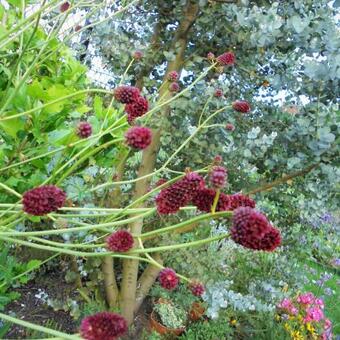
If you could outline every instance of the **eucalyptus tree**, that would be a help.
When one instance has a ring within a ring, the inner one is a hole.
[[[169,166],[177,171],[189,166],[194,168],[204,164],[218,154],[222,156],[230,172],[230,181],[234,189],[261,196],[263,191],[269,190],[278,185],[294,182],[294,195],[303,194],[306,199],[314,202],[312,207],[302,200],[300,209],[321,209],[327,199],[329,205],[334,205],[334,191],[339,171],[335,164],[338,126],[338,106],[340,62],[337,52],[339,48],[339,31],[336,21],[338,13],[338,2],[320,1],[284,1],[180,0],[176,1],[141,1],[120,18],[107,23],[105,27],[94,31],[91,36],[94,51],[115,75],[122,73],[130,61],[135,50],[143,51],[143,58],[128,69],[125,81],[142,89],[148,98],[165,100],[170,94],[166,92],[167,74],[173,70],[181,74],[180,81],[181,88],[187,88],[209,65],[208,52],[217,56],[227,51],[232,51],[236,57],[235,67],[213,69],[189,91],[147,119],[154,129],[154,137],[151,147],[144,151],[140,165],[135,162],[131,166],[139,167],[138,176],[143,177],[162,165],[169,155],[175,151],[181,141],[195,133],[203,111],[210,112],[239,99],[246,100],[252,104],[251,114],[241,115],[229,109],[223,109],[211,126],[193,137],[190,143]],[[137,289],[138,261],[125,260],[124,264],[121,300],[124,315],[131,321],[135,296],[146,289],[142,286]],[[134,189],[133,199],[137,199],[147,191],[150,182],[148,178],[137,182]],[[143,227],[143,220],[139,220],[129,226],[134,233],[140,233]],[[269,194],[272,200],[280,199],[280,188]],[[216,89],[222,89],[223,97],[214,96]],[[236,129],[232,132],[226,128],[226,124],[232,124]],[[259,182],[264,183],[259,188],[252,190]],[[130,162],[125,171],[129,175]],[[302,181],[298,176],[306,176]]]

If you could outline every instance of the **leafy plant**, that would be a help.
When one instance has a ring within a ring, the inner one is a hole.
[[[330,4],[328,0],[292,1],[260,1],[256,6],[250,1],[129,1],[109,3],[97,0],[94,5],[74,1],[61,4],[56,0],[34,6],[36,1],[8,1],[0,6],[0,212],[1,225],[0,239],[4,242],[80,258],[86,263],[79,266],[87,296],[96,297],[105,291],[108,308],[121,311],[122,315],[97,313],[84,321],[81,335],[86,338],[100,337],[91,323],[121,321],[122,328],[114,337],[124,334],[157,278],[164,288],[174,291],[181,280],[193,294],[200,295],[205,289],[191,290],[194,280],[200,280],[212,288],[206,296],[224,293],[218,304],[222,308],[232,305],[243,317],[244,334],[252,337],[264,332],[245,320],[264,316],[277,297],[282,287],[297,285],[294,275],[296,241],[303,231],[301,219],[324,207],[336,210],[338,122],[338,110],[339,44],[337,23],[338,1]],[[99,88],[91,88],[84,62],[92,73],[107,71],[109,80]],[[66,334],[25,323],[29,327],[60,337],[73,338]],[[219,293],[219,283],[223,283],[233,274],[232,285]],[[68,25],[69,16],[77,17],[81,13],[81,23]],[[1,314],[2,319],[23,325],[24,321]],[[222,180],[216,177],[216,167],[226,166]],[[145,58],[137,57],[132,51],[136,47],[145,50]],[[271,252],[280,245],[283,250],[264,255],[261,250]],[[169,181],[161,185],[155,184],[162,176]],[[87,131],[79,132],[80,121]],[[175,73],[176,82],[167,75]],[[286,270],[288,279],[281,284]],[[255,303],[261,311],[252,310]],[[74,57],[69,45],[77,52]]]
[[[41,261],[37,260],[31,260],[26,263],[22,263],[18,261],[16,257],[9,255],[11,249],[5,244],[1,242],[0,261],[0,310],[3,310],[6,305],[12,301],[20,297],[19,293],[14,291],[10,291],[10,288],[19,286],[19,285],[27,283],[32,277],[32,271],[40,266]]]
[[[187,287],[184,285],[180,285],[176,290],[171,292],[163,288],[159,285],[154,285],[154,286],[151,290],[149,295],[155,299],[157,301],[159,298],[164,299],[170,301],[176,305],[187,311],[189,311],[193,303],[193,302],[197,301],[197,297],[193,296],[192,294],[188,294]]]
[[[169,328],[174,329],[181,328],[185,326],[187,319],[187,312],[182,308],[172,303],[164,303],[160,302],[155,304],[154,309],[160,319],[161,323],[165,326]]]
[[[180,336],[180,339],[187,340],[218,340],[231,339],[233,334],[233,329],[224,318],[220,318],[216,320],[208,320],[201,322],[192,323],[188,328],[184,334]]]

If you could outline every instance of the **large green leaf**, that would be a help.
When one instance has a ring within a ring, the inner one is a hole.
[[[23,130],[24,130],[24,123],[20,118],[17,118],[9,120],[1,121],[0,122],[0,129],[1,129],[7,134],[12,137],[16,139],[18,131]]]

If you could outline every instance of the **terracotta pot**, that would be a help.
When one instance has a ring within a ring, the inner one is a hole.
[[[205,312],[205,308],[203,306],[200,302],[194,302],[191,307],[190,311],[189,312],[189,317],[191,321],[195,321],[199,320],[203,316]]]
[[[161,335],[165,335],[165,334],[177,336],[181,335],[185,330],[185,327],[183,327],[175,329],[169,328],[165,326],[159,322],[157,320],[155,311],[153,310],[150,316],[150,326],[152,330],[154,330]],[[160,298],[157,302],[158,303],[169,304],[172,303],[168,300]]]

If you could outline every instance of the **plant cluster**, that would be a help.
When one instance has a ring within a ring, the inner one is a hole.
[[[0,190],[0,240],[15,247],[28,247],[70,256],[76,283],[87,304],[88,315],[81,314],[80,336],[87,340],[116,339],[125,335],[143,301],[156,281],[170,296],[181,289],[193,299],[204,299],[208,316],[216,319],[198,323],[185,336],[225,337],[232,328],[240,336],[254,336],[257,330],[250,327],[256,318],[272,316],[281,292],[293,287],[298,280],[282,265],[287,259],[294,265],[294,256],[283,252],[294,248],[288,242],[297,235],[301,238],[301,215],[320,210],[320,203],[327,197],[334,198],[334,166],[337,126],[336,81],[338,66],[335,52],[339,43],[330,38],[338,33],[331,14],[337,3],[320,6],[316,0],[307,3],[265,2],[259,7],[244,1],[226,4],[222,1],[126,2],[89,4],[51,0],[35,9],[25,2],[10,1],[8,15],[0,4]],[[311,295],[300,295],[294,300],[283,300],[279,306],[279,319],[286,311],[289,321],[284,326],[291,337],[330,335],[330,324],[323,311],[323,302]],[[114,70],[125,69],[124,73],[114,72],[106,89],[89,87],[84,61],[93,66],[91,51]],[[186,310],[174,304],[158,304],[155,308],[162,322],[172,327],[183,326]],[[20,318],[0,313],[1,319],[61,338],[74,339],[79,337],[24,321]],[[108,311],[92,308],[91,302],[104,292]],[[78,36],[82,45],[77,61],[67,46]],[[84,6],[85,16],[71,27],[64,24]],[[231,322],[221,325],[217,317],[221,314]],[[287,102],[282,107],[276,97],[279,92]],[[140,44],[148,39],[150,43],[149,50]],[[302,105],[302,96],[307,98],[307,105]],[[275,188],[287,184],[288,189]]]
[[[277,320],[284,322],[284,327],[294,340],[301,340],[306,338],[317,339],[332,339],[332,324],[329,319],[325,318],[324,311],[324,303],[322,299],[315,297],[313,293],[308,292],[306,293],[301,293],[292,299],[286,298],[281,301],[278,306],[278,311]]]

